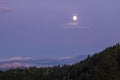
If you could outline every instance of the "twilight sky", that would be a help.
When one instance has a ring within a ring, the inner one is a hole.
[[[0,0],[0,59],[8,58],[13,57],[19,56],[24,57],[31,57],[35,58],[42,57],[59,57],[72,56],[88,54],[94,53],[100,51],[105,48],[109,46],[117,43],[120,42],[120,0]],[[73,14],[78,16],[78,18],[77,22],[73,22],[72,18]]]

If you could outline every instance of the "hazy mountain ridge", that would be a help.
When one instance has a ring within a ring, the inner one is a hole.
[[[72,57],[68,57],[54,58],[45,58],[37,59],[33,59],[29,57],[23,57],[25,58],[21,57],[16,57],[8,59],[2,60],[0,60],[0,68],[3,69],[8,69],[13,68],[11,69],[19,68],[36,66],[37,67],[44,67],[53,66],[67,64],[72,64],[84,59],[88,56],[86,55],[78,55],[80,56]]]

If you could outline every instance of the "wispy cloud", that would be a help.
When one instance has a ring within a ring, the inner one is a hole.
[[[13,9],[8,7],[0,7],[0,12],[9,12],[13,11]]]
[[[18,61],[27,60],[31,60],[31,58],[29,57],[14,57],[9,59],[12,61]]]
[[[88,29],[90,27],[80,24],[80,22],[78,21],[74,21],[72,22],[66,23],[64,28],[75,28],[84,29]]]
[[[66,24],[69,26],[79,26],[80,25],[79,22],[71,22]]]
[[[4,59],[0,60],[0,62],[4,62],[17,61],[22,61],[31,60],[31,58],[29,57],[12,57],[14,58]]]

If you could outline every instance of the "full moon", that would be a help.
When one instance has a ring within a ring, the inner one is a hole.
[[[77,16],[73,16],[73,21],[77,21],[78,17]]]

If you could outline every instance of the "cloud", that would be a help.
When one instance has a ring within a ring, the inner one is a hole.
[[[65,28],[77,28],[84,29],[88,29],[88,27],[80,24],[79,22],[70,22],[66,24]]]
[[[18,61],[24,61],[31,60],[31,58],[29,57],[12,57],[14,58],[0,60],[0,62],[5,62]]]
[[[66,24],[69,26],[79,26],[79,22],[71,22]]]
[[[31,58],[29,57],[23,57],[25,58],[21,57],[14,57],[9,59],[12,61],[20,61],[27,60],[31,60]]]
[[[0,12],[9,12],[13,11],[13,9],[8,7],[0,7]]]

